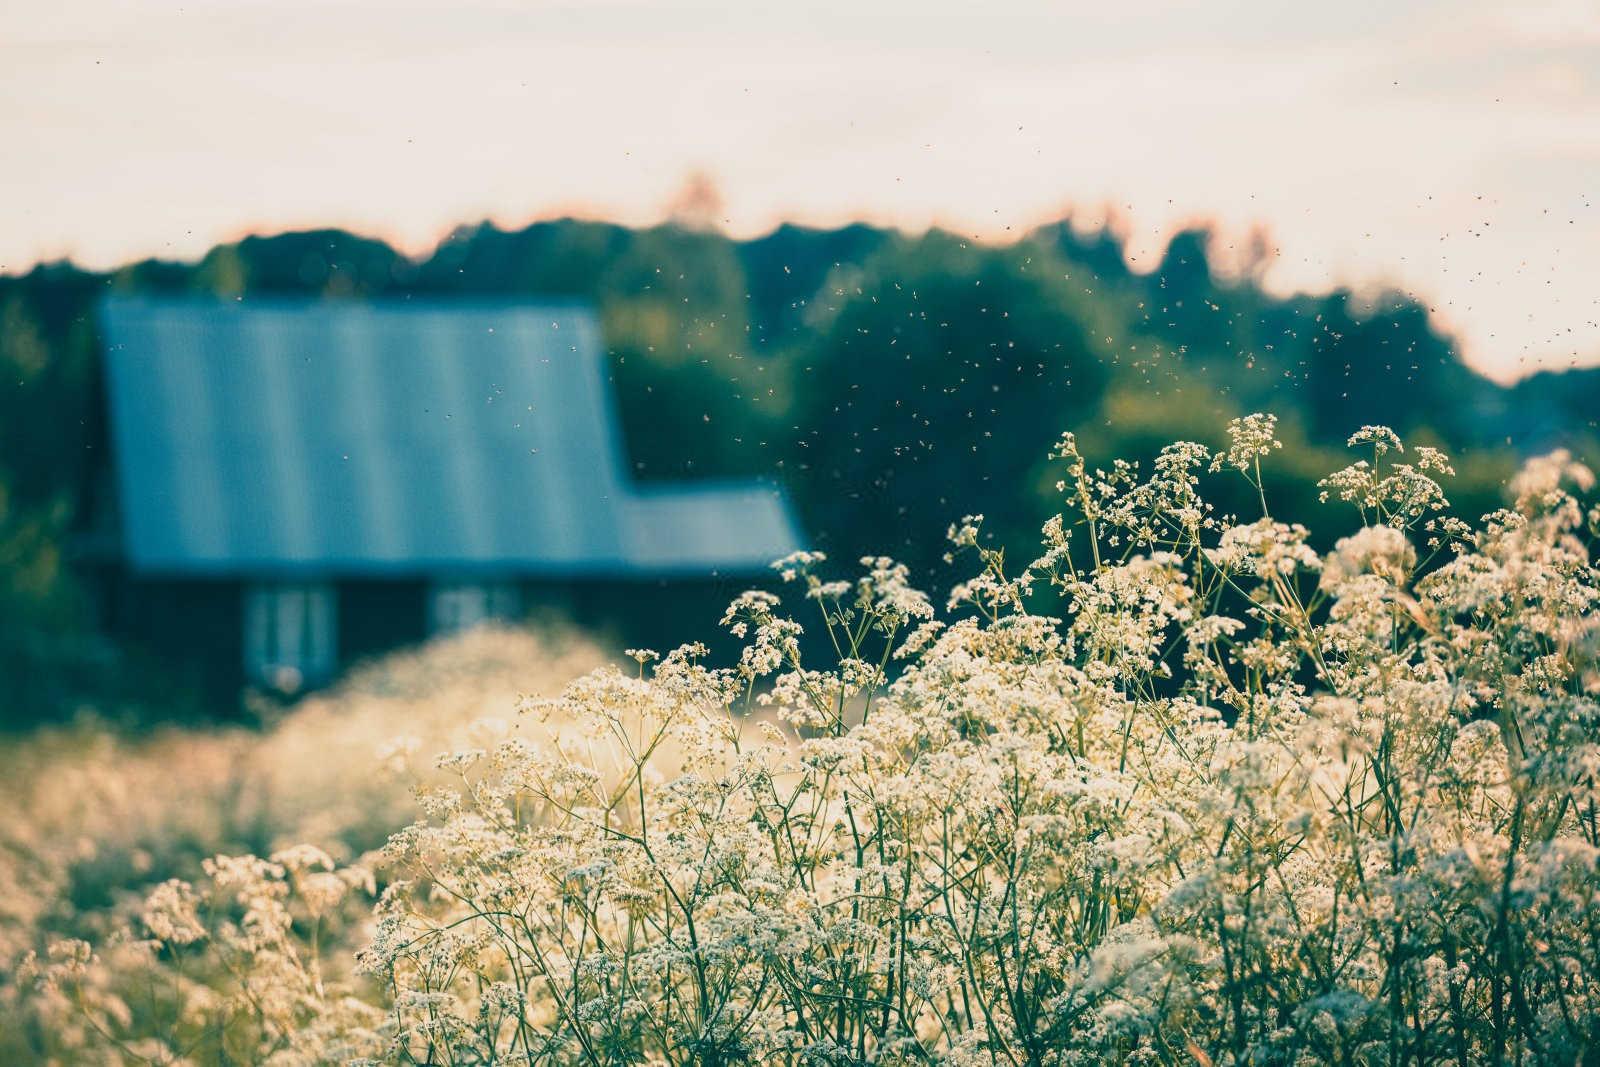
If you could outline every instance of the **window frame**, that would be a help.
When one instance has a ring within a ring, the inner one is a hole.
[[[244,668],[248,682],[288,695],[330,681],[338,668],[338,592],[331,583],[310,581],[257,582],[246,585],[242,604]]]
[[[503,578],[481,579],[457,579],[443,578],[429,584],[427,596],[427,631],[430,638],[461,633],[494,621],[513,622],[521,615],[521,588],[515,581]]]

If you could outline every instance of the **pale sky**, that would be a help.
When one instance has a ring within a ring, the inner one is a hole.
[[[1344,0],[1319,5],[1268,0],[944,3],[939,0],[747,0],[725,4],[654,0],[0,0],[0,273],[65,256],[96,268],[150,255],[187,258],[243,233],[341,225],[423,252],[454,224],[490,218],[508,227],[566,212],[652,222],[690,171],[707,171],[722,187],[730,232],[755,235],[783,219],[826,225],[858,218],[912,228],[936,224],[997,238],[1072,210],[1092,218],[1113,209],[1131,236],[1136,263],[1148,263],[1177,225],[1207,217],[1233,237],[1264,225],[1281,253],[1269,279],[1280,289],[1388,283],[1420,294],[1461,338],[1469,361],[1497,377],[1600,361],[1600,0]]]

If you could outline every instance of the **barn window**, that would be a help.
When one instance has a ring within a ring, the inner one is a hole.
[[[252,683],[292,694],[306,686],[319,684],[331,678],[336,666],[336,600],[334,590],[326,584],[286,583],[251,586],[246,592],[244,607],[246,673]]]
[[[429,617],[430,633],[445,634],[463,631],[490,620],[507,620],[515,618],[520,613],[520,596],[516,586],[508,582],[440,582],[432,588],[429,603]]]

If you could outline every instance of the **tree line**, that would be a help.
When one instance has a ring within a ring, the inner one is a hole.
[[[190,262],[147,260],[104,273],[55,262],[0,279],[0,671],[15,681],[0,719],[27,720],[83,701],[136,703],[160,672],[96,635],[93,608],[73,570],[75,546],[111,502],[96,304],[107,293],[430,300],[469,297],[584,300],[598,308],[634,475],[643,480],[763,475],[787,486],[813,544],[839,557],[888,552],[910,563],[919,580],[938,583],[947,524],[979,511],[995,537],[1025,550],[1054,506],[1045,453],[1066,428],[1096,457],[1145,457],[1176,436],[1214,443],[1231,417],[1257,409],[1278,413],[1288,445],[1274,499],[1290,517],[1317,507],[1314,471],[1362,424],[1380,423],[1460,456],[1453,496],[1467,510],[1486,510],[1518,453],[1563,443],[1592,452],[1600,401],[1600,370],[1542,373],[1506,389],[1472,371],[1417,297],[1393,291],[1275,294],[1262,284],[1263,249],[1227,250],[1203,227],[1178,233],[1152,270],[1134,270],[1116,231],[1061,220],[1004,245],[977,242],[940,230],[915,235],[858,224],[828,231],[787,225],[749,241],[681,223],[639,228],[569,218],[508,231],[486,223],[456,230],[425,257],[409,258],[383,242],[334,229],[245,238]],[[1222,502],[1248,516],[1250,500]]]

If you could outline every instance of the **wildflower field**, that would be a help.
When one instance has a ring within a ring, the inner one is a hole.
[[[1373,426],[1351,437],[1352,463],[1322,481],[1327,513],[1361,528],[1331,543],[1274,518],[1265,476],[1277,446],[1270,416],[1236,420],[1225,449],[1174,443],[1148,468],[1087,463],[1069,436],[1058,449],[1062,514],[1046,524],[1037,554],[991,543],[976,516],[951,528],[951,549],[972,576],[934,603],[888,558],[843,573],[813,552],[777,564],[789,594],[746,593],[724,619],[744,648],[734,663],[713,663],[702,645],[633,653],[619,668],[582,643],[485,632],[368,671],[259,734],[177,733],[136,743],[80,730],[49,732],[8,754],[0,834],[0,1060],[7,1063],[854,1064],[1582,1064],[1600,1055],[1600,576],[1590,558],[1600,524],[1589,471],[1559,452],[1530,462],[1507,489],[1506,508],[1468,522],[1448,507],[1449,459]],[[1210,485],[1245,479],[1260,512],[1224,516],[1205,502]]]

